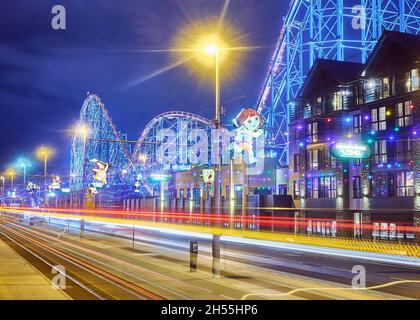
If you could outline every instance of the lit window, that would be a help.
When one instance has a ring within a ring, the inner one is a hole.
[[[374,155],[373,153],[374,163],[377,164],[382,164],[387,163],[387,149],[386,140],[379,140],[374,142]]]
[[[309,170],[318,170],[319,168],[319,150],[317,149],[312,149],[308,150],[308,166]]]
[[[402,172],[397,172],[397,197],[410,197],[414,196],[414,190],[413,185],[414,187],[414,182],[413,171],[400,171]]]
[[[332,100],[333,111],[343,110],[343,97],[341,91],[338,92],[335,92],[333,95],[333,102]]]
[[[361,131],[361,115],[356,115],[354,116],[353,117],[353,133],[356,134],[360,133]]]
[[[308,124],[307,129],[308,142],[317,142],[318,140],[318,126],[317,122],[313,122]]]
[[[400,127],[408,126],[412,125],[412,102],[410,101],[406,101],[403,103],[398,103],[397,106],[397,126]]]
[[[418,69],[414,69],[408,72],[407,71],[406,77],[407,81],[405,86],[406,92],[410,92],[414,91],[419,90],[419,73]]]
[[[382,107],[378,108],[375,108],[371,110],[371,130],[375,131],[379,131],[386,130],[386,107]]]

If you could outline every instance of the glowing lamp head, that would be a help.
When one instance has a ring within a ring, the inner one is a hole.
[[[217,46],[213,44],[209,44],[205,49],[206,50],[204,50],[206,54],[212,56],[218,53],[219,52],[219,48]]]

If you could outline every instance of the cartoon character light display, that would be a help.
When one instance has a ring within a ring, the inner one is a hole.
[[[109,166],[109,164],[95,159],[89,161],[96,163],[96,167],[93,169],[92,170],[94,173],[93,179],[103,184],[101,185],[106,185],[107,183],[107,173]]]
[[[49,190],[56,190],[60,189],[61,183],[61,178],[59,176],[55,175],[53,175],[52,178],[52,183],[48,186]]]
[[[233,124],[236,132],[234,140],[229,146],[229,150],[234,150],[234,158],[242,157],[242,154],[245,154],[248,164],[255,164],[257,161],[257,159],[254,152],[253,139],[257,138],[264,134],[262,127],[264,122],[263,118],[256,110],[252,109],[242,109],[241,111],[233,121]]]

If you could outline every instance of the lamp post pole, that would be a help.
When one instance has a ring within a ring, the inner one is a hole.
[[[45,152],[43,153],[44,157],[44,188],[46,187],[47,181],[47,152]]]
[[[218,48],[215,48],[215,105],[215,128],[217,131],[217,138],[218,142],[217,147],[217,160],[215,174],[215,185],[214,189],[215,195],[215,206],[217,217],[221,211],[222,207],[221,200],[221,191],[220,184],[222,167],[221,163],[220,144],[219,140],[220,138],[220,130],[221,126],[220,119],[220,65],[219,63],[220,53]],[[213,234],[212,243],[212,272],[214,277],[217,278],[220,276],[220,235]],[[217,225],[219,225],[219,220],[217,220]]]
[[[21,166],[23,169],[23,181],[25,187],[26,184],[26,166],[27,165],[23,164]]]
[[[219,51],[220,50],[216,49],[215,54],[215,128],[218,133],[217,138],[219,141],[220,135],[221,124],[220,121],[220,76]],[[222,207],[221,200],[221,193],[220,182],[222,166],[221,163],[220,144],[218,141],[217,150],[218,154],[217,155],[217,163],[215,173],[215,203],[216,213],[219,213]]]
[[[2,175],[0,178],[2,181],[2,193],[4,196],[5,192],[5,179]]]

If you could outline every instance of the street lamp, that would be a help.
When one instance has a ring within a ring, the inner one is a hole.
[[[26,164],[22,163],[21,162],[20,166],[23,170],[23,184],[26,185]]]
[[[10,177],[11,181],[11,189],[13,192],[14,184],[14,177],[16,174],[16,172],[12,169],[8,169],[7,171],[7,175]]]
[[[44,186],[46,186],[47,182],[47,163],[54,153],[54,149],[48,146],[40,146],[36,151],[36,155],[39,160],[43,161],[44,165]]]
[[[80,123],[76,125],[75,130],[75,135],[80,137],[82,139],[83,143],[83,153],[82,180],[82,187],[85,188],[85,169],[86,161],[89,159],[86,159],[86,152],[88,136],[90,131],[89,127],[86,124]]]

